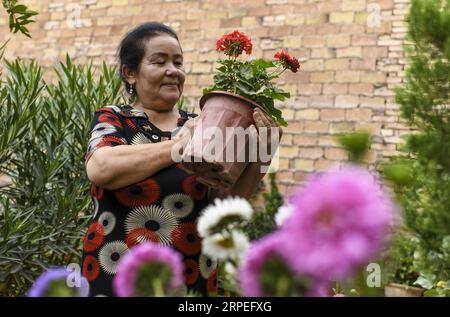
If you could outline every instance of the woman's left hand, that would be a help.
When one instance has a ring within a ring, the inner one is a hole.
[[[280,142],[283,132],[281,128],[272,118],[259,108],[255,108],[253,112],[253,118],[255,123],[255,127],[257,131],[259,137],[258,142],[265,141],[267,142],[267,147],[268,153],[274,153],[279,144],[279,142],[272,144],[272,135],[277,134],[279,138],[278,139]],[[267,130],[266,137],[267,135],[267,140],[261,140],[259,130],[260,132],[260,128],[266,128]],[[272,146],[276,147],[272,150]],[[261,162],[264,163],[269,163],[267,162]],[[259,156],[258,159],[259,161]]]

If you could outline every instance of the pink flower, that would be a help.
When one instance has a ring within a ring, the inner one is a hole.
[[[183,282],[183,267],[181,255],[169,247],[165,247],[151,242],[147,242],[132,248],[124,257],[119,264],[117,273],[113,281],[113,287],[116,294],[121,297],[143,296],[154,295],[153,283],[158,279],[162,282],[162,290],[165,294],[179,287]],[[164,277],[168,277],[168,281],[165,281]]]
[[[377,256],[386,240],[389,229],[393,222],[393,217],[396,207],[385,192],[383,192],[375,177],[366,170],[358,167],[348,167],[338,171],[333,171],[318,175],[310,181],[293,196],[292,203],[295,210],[282,229],[286,236],[284,251],[295,269],[312,275],[321,279],[349,277],[355,270]]]
[[[328,282],[320,281],[301,274],[295,274],[289,263],[289,259],[281,252],[285,242],[285,238],[280,231],[254,242],[247,253],[239,272],[239,277],[242,294],[245,296],[255,297],[266,296],[327,296],[328,290],[327,291]],[[291,285],[286,289],[287,293],[276,293],[277,285],[283,278],[289,281]]]
[[[89,283],[84,277],[62,267],[55,267],[47,270],[40,275],[28,292],[28,297],[87,297],[89,293]],[[73,281],[75,278],[79,280],[79,285],[70,287],[67,282],[69,280]]]

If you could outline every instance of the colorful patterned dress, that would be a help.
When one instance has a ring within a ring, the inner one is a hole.
[[[116,190],[108,190],[92,184],[91,194],[95,207],[94,218],[84,238],[83,246],[82,271],[90,284],[91,296],[114,296],[112,281],[121,258],[134,246],[145,241],[151,241],[172,247],[183,255],[185,268],[185,285],[188,290],[192,290],[204,295],[216,291],[217,277],[217,263],[201,253],[201,241],[196,230],[196,222],[200,212],[209,204],[208,187],[196,181],[195,175],[190,175],[180,168],[180,164],[174,164],[139,182]],[[86,157],[86,163],[97,148],[105,146],[130,145],[160,142],[169,139],[189,118],[197,116],[181,110],[177,130],[171,133],[162,131],[152,124],[145,113],[128,105],[102,107],[95,112]]]

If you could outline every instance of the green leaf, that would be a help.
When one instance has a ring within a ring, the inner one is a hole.
[[[251,85],[250,85],[245,82],[241,80],[240,80],[236,82],[235,85],[238,89],[246,95],[251,95],[253,93]]]
[[[12,10],[13,13],[25,13],[27,11],[27,7],[24,5],[17,5],[13,7]]]
[[[426,277],[422,275],[414,282],[414,284],[419,285],[424,288],[426,289],[430,289],[433,288],[433,281]]]
[[[9,27],[11,32],[12,30],[13,29],[15,24],[14,20],[14,16],[12,15],[10,15],[9,18]]]
[[[404,162],[400,162],[392,163],[384,165],[383,169],[383,173],[386,177],[388,179],[392,181],[399,186],[405,186],[409,184],[413,181],[413,174],[412,165],[406,161]]]
[[[252,64],[258,67],[263,69],[270,68],[275,66],[273,62],[263,59],[257,59],[253,61],[252,60]]]
[[[367,152],[370,147],[370,133],[366,132],[354,132],[356,133],[351,133],[338,136],[338,141],[344,149],[348,151],[352,161],[360,161]]]

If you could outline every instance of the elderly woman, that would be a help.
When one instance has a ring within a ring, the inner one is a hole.
[[[159,23],[146,23],[134,29],[123,38],[119,50],[121,76],[128,93],[136,97],[134,104],[106,106],[95,111],[86,157],[87,175],[92,184],[91,192],[95,205],[95,214],[84,240],[83,273],[90,283],[91,295],[114,296],[112,281],[121,257],[135,245],[148,240],[172,247],[183,255],[185,266],[185,280],[187,288],[205,295],[215,291],[217,274],[214,261],[201,253],[201,242],[196,229],[196,221],[202,209],[206,207],[214,197],[232,195],[248,198],[255,190],[263,175],[260,171],[259,163],[251,163],[234,186],[221,191],[213,190],[203,183],[218,187],[223,185],[211,179],[205,179],[204,183],[199,182],[195,175],[190,175],[171,159],[171,149],[178,141],[183,145],[187,143],[196,123],[196,115],[177,109],[176,104],[182,94],[186,75],[183,64],[183,54],[177,35],[171,28]],[[255,127],[271,125],[270,119],[258,110],[254,110]]]

